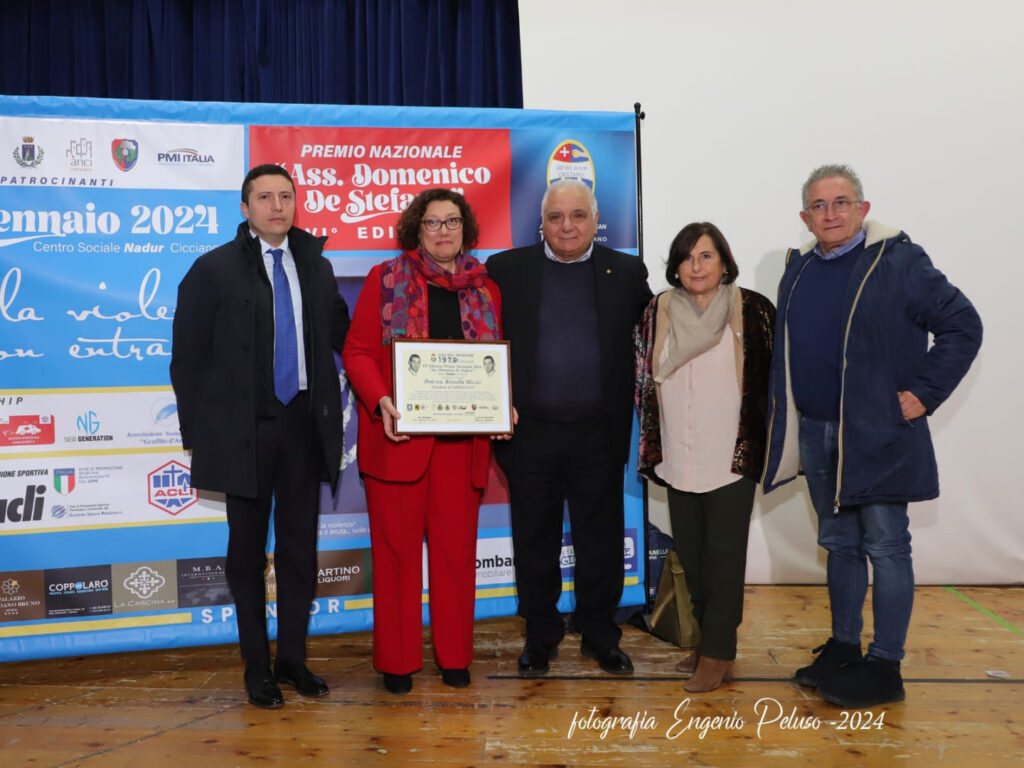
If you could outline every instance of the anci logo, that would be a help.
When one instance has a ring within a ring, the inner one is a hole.
[[[132,139],[114,139],[111,145],[112,157],[115,164],[120,170],[126,172],[132,170],[138,161],[138,151],[139,147],[138,142]]]
[[[90,410],[77,417],[76,424],[78,430],[82,433],[88,435],[95,435],[98,431],[100,427],[100,421],[95,411]]]
[[[173,459],[148,474],[148,501],[150,505],[154,506],[171,515],[176,515],[198,501],[198,496],[191,486],[190,468]]]
[[[93,154],[92,143],[88,138],[83,137],[77,140],[73,139],[69,141],[69,145],[65,152],[66,157],[73,170],[84,171],[91,171]]]

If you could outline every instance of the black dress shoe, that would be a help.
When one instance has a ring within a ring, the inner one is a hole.
[[[387,691],[394,694],[403,694],[412,691],[412,678],[411,674],[399,674],[383,673],[384,685]]]
[[[278,659],[275,663],[274,672],[278,682],[293,686],[300,695],[308,697],[317,697],[326,695],[329,691],[328,687],[324,680],[314,674],[302,663],[290,662]]]
[[[558,653],[557,647],[549,648],[540,644],[527,642],[518,660],[518,671],[521,676],[532,676],[546,674],[550,669],[549,661],[557,657]]]
[[[447,669],[441,668],[441,674],[442,680],[444,684],[454,688],[464,688],[470,686],[470,674],[468,669]]]
[[[610,674],[624,675],[634,673],[634,668],[630,659],[617,645],[603,650],[598,650],[585,641],[581,644],[581,653],[584,657],[596,660],[602,670]]]
[[[249,702],[256,706],[270,709],[279,708],[284,705],[283,697],[271,671],[269,661],[251,662],[246,663],[244,675],[244,680]]]

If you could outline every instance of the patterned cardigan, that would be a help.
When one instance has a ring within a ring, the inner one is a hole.
[[[767,401],[769,385],[769,374],[774,334],[775,308],[767,298],[756,292],[741,288],[742,344],[741,405],[737,439],[731,468],[734,473],[760,481],[765,452]],[[635,350],[635,387],[634,400],[639,420],[639,445],[638,472],[659,485],[667,485],[653,470],[662,460],[659,393],[652,372],[659,301],[667,300],[670,290],[652,298],[634,332]]]

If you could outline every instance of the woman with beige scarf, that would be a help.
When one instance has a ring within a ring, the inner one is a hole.
[[[670,247],[665,278],[675,287],[652,299],[637,330],[637,376],[636,401],[640,422],[639,470],[655,483],[666,486],[674,546],[683,567],[701,637],[700,647],[678,664],[676,670],[692,676],[683,687],[691,693],[713,690],[730,677],[742,612],[748,530],[756,484],[762,469],[765,441],[765,418],[775,310],[768,298],[735,285],[738,269],[726,239],[713,223],[690,223],[679,232]]]

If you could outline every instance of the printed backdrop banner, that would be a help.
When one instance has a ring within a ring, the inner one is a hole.
[[[328,239],[325,250],[350,308],[370,267],[395,255],[395,225],[402,210],[420,190],[437,186],[460,190],[474,208],[482,231],[477,256],[539,241],[540,201],[548,182],[577,177],[594,188],[602,206],[597,241],[635,255],[637,243],[634,113],[578,113],[539,111],[156,102],[0,96],[0,661],[237,641],[233,603],[223,574],[227,534],[223,498],[191,488],[189,454],[182,452],[168,369],[177,284],[197,256],[233,237],[240,220],[240,182],[251,165],[275,162],[288,170],[297,186],[297,226]],[[356,465],[354,397],[339,366],[346,417],[342,483],[336,495],[321,490],[317,592],[311,608],[311,631],[319,634],[372,628],[373,571],[364,496]],[[515,613],[514,565],[505,480],[494,466],[480,513],[477,565],[477,618]],[[644,604],[645,545],[641,486],[629,470],[625,487],[625,605]],[[563,611],[572,611],[573,546],[566,523],[562,549]],[[272,635],[276,628],[276,586],[271,556],[267,568],[268,614]]]

